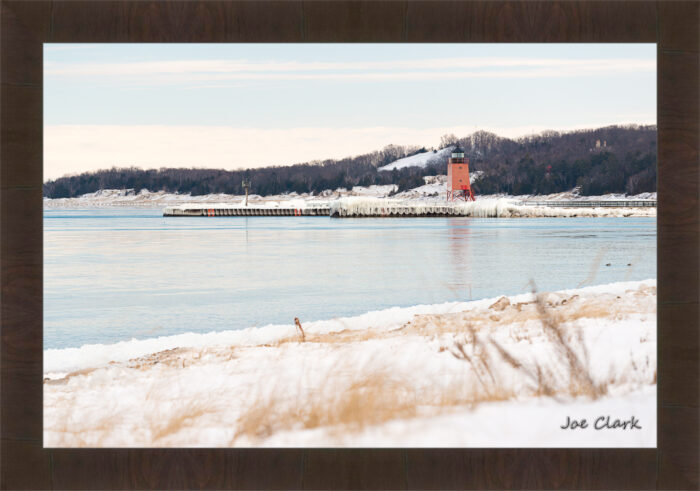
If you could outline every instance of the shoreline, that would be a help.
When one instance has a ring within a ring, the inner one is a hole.
[[[151,192],[145,189],[137,193],[133,190],[123,190],[109,189],[98,191],[74,198],[59,198],[55,199],[43,198],[44,210],[61,209],[120,208],[159,208],[189,204],[217,204],[242,205],[245,201],[245,195],[214,194],[194,196],[169,193],[163,191]],[[348,198],[355,199],[364,199],[401,200],[408,202],[435,204],[446,203],[445,197],[442,191],[444,185],[427,184],[427,185],[390,196],[394,185],[363,187],[357,186],[351,190],[341,189],[326,191],[317,195],[301,194],[295,193],[269,196],[249,195],[249,202],[251,206],[273,207],[282,205],[296,207],[322,203],[327,205],[340,199]],[[593,201],[634,201],[656,199],[656,193],[645,193],[638,195],[611,194],[596,196],[581,196],[572,192],[563,192],[547,195],[507,195],[501,194],[477,196],[477,201],[487,201],[506,200],[514,202],[533,203],[544,201],[555,203],[559,201],[579,201],[583,203]]]
[[[111,362],[125,362],[132,358],[181,347],[202,348],[233,344],[244,346],[256,346],[262,344],[275,342],[295,334],[297,330],[293,323],[287,324],[269,324],[262,326],[231,330],[212,331],[204,333],[188,332],[179,334],[139,339],[134,338],[109,344],[93,343],[85,344],[78,347],[48,348],[43,350],[45,378],[58,378],[64,373],[107,366]],[[421,304],[405,307],[393,307],[367,312],[353,316],[303,322],[305,331],[314,334],[328,334],[345,330],[361,330],[375,328],[391,329],[411,320],[415,315],[436,314],[448,314],[482,308],[495,302],[501,298],[508,298],[511,303],[531,301],[533,296],[530,292],[515,295],[491,297],[475,300],[446,302],[434,304]],[[560,290],[551,293],[563,294],[590,293],[608,293],[622,291],[630,287],[649,286],[655,287],[656,279],[627,281]]]
[[[593,286],[535,295],[525,294],[472,301],[389,309],[353,317],[303,323],[304,338],[293,324],[215,333],[182,335],[121,343],[45,352],[45,369],[63,368],[71,373],[44,382],[44,444],[48,446],[225,446],[256,447],[319,446],[484,446],[612,446],[655,446],[656,328],[656,279]],[[578,417],[606,411],[617,417],[642,417],[644,430],[637,432],[562,432],[551,423],[563,424],[565,415]],[[547,323],[552,321],[576,356],[585,361],[584,379],[558,353],[561,348],[548,333]],[[532,420],[518,431],[503,432],[497,420],[521,413]],[[119,351],[115,361],[86,356],[100,350]],[[544,376],[538,381],[532,375],[536,371]]]

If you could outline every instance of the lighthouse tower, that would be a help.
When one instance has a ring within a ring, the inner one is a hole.
[[[469,160],[464,157],[464,151],[458,146],[452,150],[451,157],[448,162],[447,191],[447,201],[453,201],[459,199],[470,200],[474,201],[475,197],[470,185],[469,166]]]

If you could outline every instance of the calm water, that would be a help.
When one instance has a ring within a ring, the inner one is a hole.
[[[235,329],[277,323],[291,324],[295,316],[307,321],[354,315],[395,306],[406,306],[516,294],[528,291],[527,284],[532,278],[541,290],[574,288],[590,276],[597,255],[603,258],[590,284],[656,278],[656,218],[606,218],[480,219],[469,218],[335,219],[324,217],[264,217],[162,218],[160,210],[46,210],[44,216],[44,348],[75,347],[90,343],[105,343],[183,333]]]

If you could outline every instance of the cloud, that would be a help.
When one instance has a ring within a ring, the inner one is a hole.
[[[569,77],[605,74],[651,72],[656,70],[656,60],[630,58],[608,59],[581,59],[472,57],[467,58],[420,59],[379,62],[290,62],[235,60],[184,60],[117,63],[70,63],[46,62],[45,73],[48,77],[72,77],[107,78],[120,77],[128,81],[146,84],[219,82],[225,80],[343,80],[353,81],[370,80],[431,80],[435,79]]]
[[[292,164],[315,160],[347,157],[378,150],[389,144],[416,145],[430,147],[438,145],[441,136],[448,133],[465,136],[476,129],[472,126],[460,126],[417,128],[380,126],[364,128],[330,128],[316,127],[267,129],[214,126],[114,125],[56,125],[44,127],[44,179],[53,179],[64,175],[106,168],[134,166],[145,168],[188,167],[237,169]],[[617,121],[562,127],[538,125],[523,127],[478,127],[502,136],[516,137],[548,129],[562,131],[584,128],[593,128],[623,122]],[[632,123],[655,123],[655,116],[650,115],[644,119],[635,118]]]
[[[202,73],[268,72],[349,71],[423,69],[428,70],[437,69],[526,67],[567,68],[592,69],[655,70],[655,60],[629,58],[617,59],[576,59],[472,57],[470,58],[438,58],[373,62],[285,62],[265,61],[253,62],[246,60],[186,60],[115,63],[47,63],[47,74],[78,75],[123,75],[169,73]]]
[[[103,45],[97,44],[80,44],[48,43],[44,43],[43,48],[45,52],[77,51],[88,50],[98,48]]]

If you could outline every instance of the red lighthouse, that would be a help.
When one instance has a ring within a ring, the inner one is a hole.
[[[469,160],[464,157],[464,151],[458,146],[451,152],[451,157],[448,162],[447,189],[447,201],[459,199],[470,200],[474,201],[475,197],[470,185],[469,166]]]

